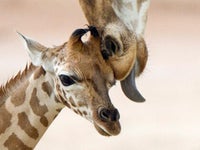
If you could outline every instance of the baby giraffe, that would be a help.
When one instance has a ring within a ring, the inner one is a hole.
[[[108,94],[109,88],[115,84],[114,73],[110,66],[106,63],[101,54],[100,49],[100,37],[95,27],[90,26],[86,29],[78,29],[73,32],[68,42],[67,42],[60,46],[52,48],[48,48],[36,42],[21,35],[25,41],[30,58],[32,63],[26,67],[24,71],[19,72],[16,76],[8,81],[5,85],[0,87],[0,149],[17,150],[30,150],[34,148],[48,127],[62,109],[66,106],[75,112],[93,123],[98,132],[102,135],[107,136],[112,136],[120,134],[119,112],[112,104]],[[91,34],[87,42],[83,42],[81,38],[88,30]]]

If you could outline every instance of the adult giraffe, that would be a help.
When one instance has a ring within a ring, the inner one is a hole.
[[[90,25],[96,26],[102,38],[101,49],[104,57],[113,69],[115,74],[115,78],[121,81],[121,85],[122,89],[126,96],[132,100],[137,102],[141,102],[145,101],[144,97],[140,94],[136,87],[135,81],[135,77],[140,75],[143,71],[146,65],[148,54],[146,46],[144,39],[144,32],[147,19],[147,12],[150,4],[150,0],[79,0],[80,4],[85,15]]]

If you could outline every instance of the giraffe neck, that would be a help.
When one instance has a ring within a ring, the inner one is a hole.
[[[4,88],[2,86],[0,89],[0,149],[33,149],[40,139],[48,127],[60,111],[64,106],[60,103],[58,101],[53,90],[54,84],[50,74],[44,71],[42,67],[29,67],[33,69],[26,70],[26,72],[20,73],[14,78],[10,80]],[[14,80],[21,80],[19,82]]]

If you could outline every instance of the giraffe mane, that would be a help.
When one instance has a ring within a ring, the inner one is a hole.
[[[14,76],[7,81],[4,85],[0,85],[0,107],[4,102],[5,101],[2,101],[10,95],[10,93],[11,93],[26,79],[30,76],[37,67],[35,66],[31,63],[30,64],[26,64],[26,65],[25,69],[20,71]],[[61,51],[64,48],[67,43],[66,41],[65,43],[59,46],[55,46],[52,48],[51,49],[53,52],[54,55],[57,51]]]
[[[5,102],[3,100],[8,97],[9,93],[13,92],[23,81],[29,77],[36,68],[36,66],[34,66],[31,62],[29,65],[28,63],[23,71],[20,71],[14,76],[10,79],[3,85],[0,86],[0,107],[1,105],[2,104]]]

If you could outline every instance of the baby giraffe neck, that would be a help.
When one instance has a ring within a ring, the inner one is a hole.
[[[44,71],[42,67],[35,67],[30,75],[25,75],[22,80],[19,76],[14,78],[21,81],[19,82],[12,81],[12,83],[7,83],[12,85],[16,88],[11,90],[7,90],[6,87],[10,87],[11,85],[6,85],[4,90],[5,94],[0,94],[0,149],[6,149],[10,150],[17,149],[24,149],[29,150],[33,149],[40,139],[48,127],[60,111],[64,106],[58,101],[53,91],[54,83],[50,76],[50,74]]]

